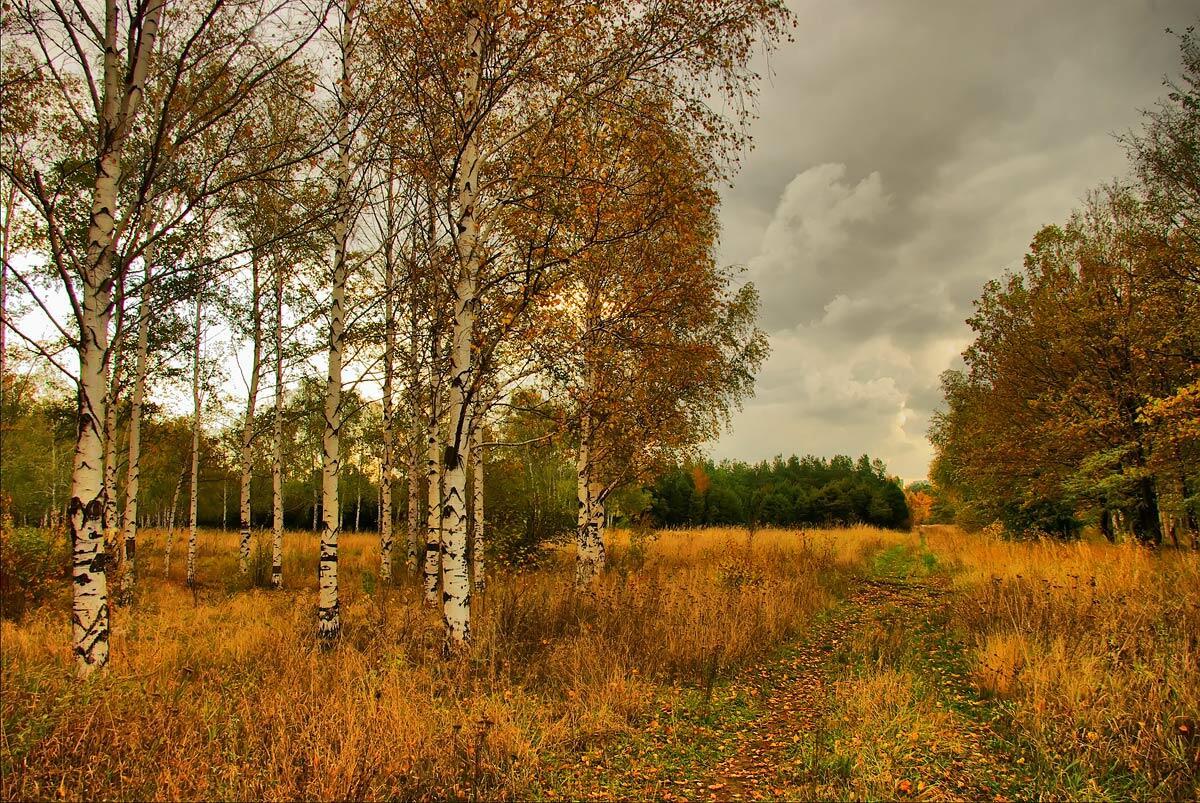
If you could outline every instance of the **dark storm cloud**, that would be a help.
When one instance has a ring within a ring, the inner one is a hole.
[[[724,199],[722,257],[747,266],[764,299],[762,323],[772,334],[774,354],[760,377],[760,393],[714,450],[717,455],[757,459],[782,451],[878,453],[905,477],[923,476],[930,453],[924,430],[939,399],[937,379],[970,338],[964,322],[984,280],[1020,266],[1024,249],[1040,224],[1061,221],[1090,188],[1126,171],[1122,149],[1112,136],[1139,125],[1139,112],[1160,96],[1162,76],[1178,71],[1175,42],[1163,28],[1181,29],[1200,16],[1190,2],[1139,0],[988,1],[797,2],[796,41],[772,57],[773,76],[762,92],[753,150]]]

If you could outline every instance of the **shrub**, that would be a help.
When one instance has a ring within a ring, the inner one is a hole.
[[[69,540],[61,529],[21,528],[7,528],[0,532],[0,616],[18,620],[28,609],[48,597],[67,575],[70,559]]]

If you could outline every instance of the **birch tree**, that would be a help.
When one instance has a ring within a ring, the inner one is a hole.
[[[142,252],[143,268],[142,286],[137,314],[137,338],[133,385],[131,390],[125,499],[122,527],[122,544],[121,557],[123,569],[120,602],[131,602],[136,584],[136,557],[138,514],[138,496],[140,487],[141,439],[141,424],[149,363],[149,346],[153,271],[154,265],[154,246],[149,246]]]
[[[204,288],[204,282],[202,274],[198,279],[195,295],[195,322],[192,358],[193,369],[192,378],[192,394],[193,408],[189,508],[189,534],[187,550],[186,575],[187,586],[194,586],[196,578],[196,559],[198,544],[199,455],[202,424],[201,364],[202,360],[202,303]]]
[[[191,220],[195,210],[244,176],[215,168],[230,154],[245,104],[279,65],[291,59],[310,36],[298,3],[266,7],[224,0],[174,5],[165,17],[166,0],[154,0],[119,9],[115,2],[59,4],[50,0],[21,0],[10,7],[13,23],[5,43],[6,57],[14,39],[36,56],[28,66],[57,97],[53,107],[63,109],[62,126],[41,130],[23,151],[5,154],[2,169],[37,218],[45,273],[53,276],[71,313],[72,326],[64,325],[43,296],[37,305],[75,351],[75,366],[64,365],[43,349],[43,356],[73,378],[78,388],[79,423],[70,504],[74,572],[73,637],[81,677],[104,665],[108,654],[108,603],[102,528],[107,488],[103,470],[106,368],[110,366],[110,328],[114,307],[113,289],[149,242],[144,235],[147,217],[170,188],[186,187],[187,202],[158,219],[158,238]],[[75,220],[81,202],[91,209],[86,221]],[[21,286],[33,286],[22,271]],[[273,25],[286,17],[290,27]]]
[[[251,337],[251,362],[249,372],[246,405],[241,434],[241,450],[239,496],[239,514],[240,534],[239,567],[243,576],[249,572],[251,531],[251,488],[255,431],[255,414],[261,371],[262,335],[260,265],[260,255],[252,250],[250,259],[251,269],[250,311],[252,332]]]
[[[448,645],[454,647],[468,644],[470,595],[465,549],[467,521],[464,456],[472,401],[486,375],[485,356],[495,344],[483,345],[473,357],[482,297],[497,276],[488,266],[505,264],[502,242],[490,243],[480,221],[499,222],[484,217],[484,199],[532,208],[553,181],[545,181],[548,144],[569,121],[626,86],[642,80],[678,87],[679,105],[722,146],[737,138],[704,103],[706,89],[688,89],[713,78],[721,92],[737,101],[750,76],[745,67],[758,36],[772,40],[789,17],[778,2],[743,2],[719,6],[667,3],[636,9],[562,3],[549,8],[521,5],[496,13],[465,3],[462,60],[449,75],[459,76],[453,94],[462,98],[455,111],[460,144],[451,170],[457,194],[453,217],[457,255],[444,459],[446,484],[443,500],[443,606]],[[525,270],[521,308],[544,289],[544,271],[566,263],[541,254],[523,260]],[[549,227],[534,252],[541,252],[556,235],[552,213]]]
[[[339,485],[341,462],[341,432],[343,417],[341,404],[345,314],[344,304],[347,275],[347,254],[351,223],[351,90],[352,38],[357,0],[348,0],[342,8],[340,40],[341,75],[337,95],[337,160],[335,175],[333,238],[334,242],[330,284],[331,288],[328,343],[328,366],[325,399],[322,471],[322,507],[319,574],[318,635],[327,644],[340,634],[340,609],[338,591],[338,540],[341,524]]]
[[[283,496],[283,420],[284,398],[283,352],[283,322],[284,274],[281,262],[276,261],[274,268],[274,388],[273,421],[272,468],[272,567],[271,584],[274,589],[282,588],[282,546],[284,523]]]
[[[473,418],[474,422],[471,444],[472,472],[471,483],[472,505],[471,561],[472,565],[472,578],[474,591],[481,593],[486,590],[485,558],[485,512],[484,483],[485,460],[483,448],[484,418],[482,405],[477,405],[477,410]]]
[[[43,219],[55,269],[67,293],[79,334],[67,340],[74,343],[78,362],[78,433],[73,464],[68,511],[73,548],[73,648],[80,676],[87,676],[107,663],[109,652],[109,611],[103,528],[106,499],[103,469],[103,435],[106,416],[106,373],[113,288],[121,266],[115,248],[120,236],[118,203],[124,152],[141,109],[149,67],[166,4],[164,0],[152,0],[135,8],[123,27],[115,2],[106,2],[98,19],[80,4],[70,12],[56,5],[52,12],[53,28],[43,18],[45,9],[29,3],[20,4],[13,12],[27,27],[24,31],[46,59],[45,67],[70,106],[78,109],[80,128],[94,134],[89,143],[94,172],[90,185],[91,211],[82,248],[63,240],[73,235],[64,228],[52,187],[37,165],[12,159],[3,169]],[[76,77],[83,79],[90,103],[85,104],[74,89]],[[71,78],[62,73],[73,66],[77,70]]]

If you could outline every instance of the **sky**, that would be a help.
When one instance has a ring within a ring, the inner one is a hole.
[[[961,364],[960,354],[972,337],[965,321],[985,281],[1019,268],[1027,246],[1040,226],[1064,221],[1093,187],[1129,172],[1118,135],[1140,126],[1141,113],[1164,94],[1163,78],[1178,74],[1178,43],[1165,29],[1181,30],[1200,20],[1200,8],[1182,0],[810,0],[792,0],[796,39],[771,55],[751,130],[755,145],[722,199],[720,260],[743,266],[763,298],[759,324],[769,335],[773,352],[758,375],[756,394],[733,419],[732,428],[708,449],[713,457],[755,461],[781,454],[866,454],[884,459],[891,471],[909,481],[925,477],[933,450],[926,437],[931,414],[940,406],[939,374]]]

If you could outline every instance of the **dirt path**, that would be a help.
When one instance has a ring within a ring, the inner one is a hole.
[[[641,799],[683,802],[834,799],[986,800],[995,803],[1029,797],[1034,785],[1018,749],[992,729],[1000,715],[994,703],[981,699],[970,681],[970,654],[953,634],[950,614],[959,598],[930,554],[898,547],[875,557],[869,577],[856,579],[847,596],[815,621],[802,639],[784,648],[775,658],[737,676],[708,700],[696,692],[664,707],[640,735],[592,751],[554,790],[574,799]]]
[[[1020,781],[1009,756],[997,750],[998,739],[990,727],[985,704],[975,696],[963,670],[961,652],[947,642],[945,614],[955,597],[942,582],[933,580],[866,579],[859,582],[852,594],[793,651],[747,680],[765,690],[764,714],[750,725],[733,754],[718,764],[698,791],[708,801],[784,800],[831,796],[878,796],[898,798],[1007,800]],[[894,663],[928,694],[938,714],[938,738],[912,744],[881,718],[878,728],[846,725],[836,711],[838,692],[855,693],[850,686],[865,677],[894,671]],[[864,762],[863,755],[886,755],[888,769],[902,776],[893,778]]]
[[[803,643],[782,662],[766,669],[772,690],[766,705],[768,713],[757,721],[737,752],[718,766],[706,788],[709,800],[747,800],[768,799],[780,793],[778,767],[787,761],[780,756],[784,753],[791,759],[800,743],[823,729],[832,685],[837,679],[829,658],[841,650],[871,614],[889,606],[897,606],[916,617],[940,604],[946,592],[931,585],[911,585],[893,581],[862,580],[851,596],[838,607],[829,618],[811,631]]]

